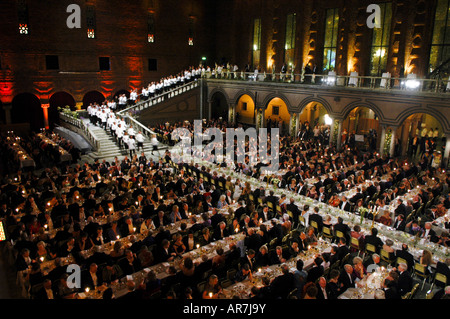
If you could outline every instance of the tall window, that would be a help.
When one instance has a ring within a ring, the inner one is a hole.
[[[337,40],[339,20],[339,10],[340,9],[336,8],[326,10],[325,40],[324,42],[323,67],[324,71],[329,71],[335,69],[336,63],[336,56]]]
[[[155,27],[154,14],[153,12],[149,12],[148,15],[148,41],[149,43],[153,43],[155,40]]]
[[[389,45],[390,34],[392,13],[392,3],[382,3],[379,4],[381,11],[381,21],[375,21],[377,25],[379,23],[381,27],[373,29],[373,33],[371,50],[370,69],[370,76],[381,76],[386,70],[387,64],[387,60]]]
[[[19,33],[23,35],[27,35],[29,34],[28,15],[28,9],[27,5],[26,0],[19,0],[18,3],[18,18],[19,26],[18,24]]]
[[[86,9],[87,9],[86,13],[87,31],[87,37],[91,39],[94,39],[95,37],[96,26],[95,7],[92,5],[88,5]]]
[[[258,19],[254,19],[253,29],[252,58],[252,63],[254,68],[258,68],[260,63],[261,35],[261,19],[257,18]]]
[[[438,0],[435,16],[434,27],[431,47],[430,56],[430,72],[449,59],[450,59],[450,0]]]
[[[292,66],[294,57],[295,45],[295,41],[296,19],[296,13],[292,13],[287,16],[286,29],[285,51],[285,63],[288,65]]]
[[[190,16],[189,18],[188,25],[189,23],[188,30],[188,44],[189,46],[193,46],[194,44],[194,29],[195,21],[193,16]]]

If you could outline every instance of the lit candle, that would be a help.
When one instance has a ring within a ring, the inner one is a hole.
[[[199,244],[196,245],[197,249],[201,246]]]
[[[136,232],[136,227],[133,227],[133,232]]]
[[[47,223],[46,225],[45,223],[44,228],[47,229],[48,227]]]
[[[258,272],[261,272],[261,268],[258,268]]]
[[[138,205],[139,204],[136,200],[135,204]]]
[[[40,261],[43,262],[44,261],[44,257],[40,257]]]
[[[88,286],[85,290],[87,294],[88,293],[90,289],[89,288]]]
[[[48,201],[47,206],[50,206],[50,202],[49,203]]]
[[[210,299],[211,297],[212,299],[213,294],[211,291],[209,294]]]
[[[118,241],[120,237],[120,236],[118,234],[116,237]]]

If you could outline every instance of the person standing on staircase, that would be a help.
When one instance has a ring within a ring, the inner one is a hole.
[[[156,134],[153,134],[152,137],[151,141],[152,147],[152,155],[154,155],[154,152],[155,150],[158,151],[158,145],[159,143],[157,139]]]
[[[129,136],[128,141],[128,147],[130,155],[130,158],[133,158],[133,155],[136,154],[136,141],[133,136]]]
[[[143,144],[144,140],[144,137],[141,131],[139,131],[137,135],[136,133],[135,139],[136,137],[137,147],[138,152],[141,147],[142,151],[144,150]]]

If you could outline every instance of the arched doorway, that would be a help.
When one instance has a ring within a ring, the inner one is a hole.
[[[100,104],[102,104],[105,100],[105,98],[103,94],[97,91],[91,91],[87,93],[86,93],[83,98],[83,108],[87,108],[91,103]]]
[[[245,94],[240,97],[236,106],[236,122],[241,124],[248,125],[255,125],[255,104],[253,100],[249,95]]]
[[[44,126],[44,117],[43,112],[41,106],[41,102],[37,96],[33,94],[29,93],[21,93],[14,97],[12,101],[11,116],[11,121],[13,124],[18,123],[29,123],[31,130],[37,131]]]
[[[50,106],[48,110],[49,119],[49,123],[50,127],[52,127],[54,123],[59,123],[58,107],[63,107],[69,106],[72,111],[76,110],[76,104],[75,100],[72,95],[64,91],[54,93],[50,98],[49,101]]]
[[[405,155],[414,160],[419,160],[424,151],[430,149],[443,152],[445,148],[445,137],[443,140],[443,129],[439,120],[434,116],[424,113],[415,113],[406,118],[401,125],[397,128],[396,135],[398,137],[399,147],[395,155]]]
[[[289,123],[291,116],[288,110],[286,103],[280,98],[276,97],[271,99],[268,104],[264,112],[265,125],[268,129],[278,127],[280,130],[280,135],[285,135],[289,133],[288,131],[289,127]]]
[[[211,119],[217,119],[221,118],[225,121],[228,121],[228,117],[229,107],[228,103],[224,94],[220,92],[215,92],[217,93],[214,93],[211,99]]]
[[[346,143],[351,147],[357,146],[360,149],[364,151],[375,151],[379,148],[381,129],[378,116],[371,108],[363,106],[359,106],[352,109],[345,118],[342,125],[341,138],[341,144],[343,147]]]
[[[302,110],[299,116],[299,124],[304,125],[308,123],[310,127],[314,128],[317,125],[323,125],[327,124],[325,118],[328,113],[325,107],[319,102],[315,102],[315,101],[307,104]]]
[[[323,143],[327,144],[329,141],[331,129],[332,119],[328,115],[328,111],[322,103],[317,101],[312,101],[307,104],[303,108],[298,116],[297,130],[301,132],[300,136],[308,138],[314,136],[316,126],[320,131],[319,136]]]

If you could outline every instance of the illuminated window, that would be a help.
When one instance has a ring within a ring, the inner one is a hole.
[[[260,61],[260,55],[261,35],[261,19],[257,18],[258,19],[254,19],[253,28],[253,39],[252,44],[253,48],[252,53],[252,63],[254,68],[258,68]]]
[[[90,39],[95,39],[96,21],[95,11],[95,7],[92,5],[88,5],[86,8],[86,13],[87,33],[87,37]]]
[[[87,32],[87,37],[91,39],[94,39],[95,37],[95,30],[93,29],[88,29]]]
[[[438,0],[437,5],[435,16],[434,27],[432,41],[430,53],[430,72],[438,67],[443,63],[450,59],[450,0]]]
[[[327,70],[331,70],[335,69],[336,63],[336,56],[337,40],[339,20],[339,10],[340,9],[336,8],[326,10],[326,16],[325,35],[324,44],[323,63],[323,67],[324,71]]]
[[[386,70],[387,64],[387,60],[389,48],[390,30],[392,14],[392,3],[380,3],[381,13],[381,21],[376,21],[376,24],[380,24],[381,28],[374,28],[373,31],[371,52],[370,67],[370,75],[375,76],[381,76]]]
[[[294,57],[295,45],[295,41],[296,19],[296,15],[294,12],[293,14],[289,14],[287,17],[286,28],[285,50],[285,63],[289,65],[292,65]]]
[[[28,34],[28,25],[26,24],[19,24],[19,33],[22,34]]]

